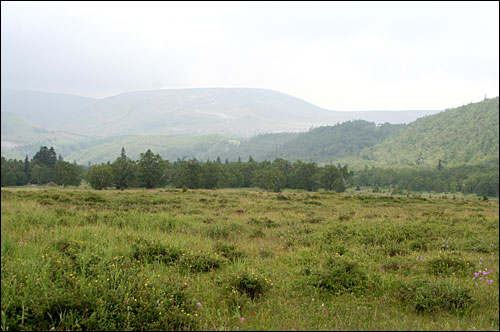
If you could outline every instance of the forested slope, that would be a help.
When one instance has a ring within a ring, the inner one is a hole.
[[[442,165],[477,164],[490,161],[498,162],[499,144],[499,97],[478,102],[452,109],[433,115],[421,118],[391,134],[383,141],[377,144],[366,153],[370,158],[385,166],[404,165],[421,165],[436,166],[441,159]]]

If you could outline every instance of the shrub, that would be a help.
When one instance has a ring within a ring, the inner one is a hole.
[[[415,279],[405,284],[401,285],[400,296],[401,301],[411,307],[418,312],[432,312],[444,309],[454,311],[458,311],[468,308],[472,303],[472,298],[470,289],[466,287],[460,286],[448,280],[432,281],[424,279]]]
[[[231,244],[228,244],[218,241],[215,246],[214,248],[215,252],[219,253],[222,256],[232,261],[235,261],[239,259],[245,258],[246,254],[243,252],[239,250],[237,250],[236,246]]]
[[[23,287],[25,291],[17,293],[8,303],[2,303],[2,324],[12,330],[160,330],[191,330],[197,328],[197,320],[193,317],[195,309],[194,302],[187,296],[183,282],[168,275],[158,276],[144,274],[139,265],[132,265],[126,260],[121,261],[116,259],[101,262],[98,276],[75,271],[70,258],[63,256],[47,262],[44,269],[49,275],[43,282],[43,287],[36,283],[27,283]],[[3,278],[11,279],[13,275],[2,275],[2,290],[7,281]],[[119,266],[116,268],[110,267],[115,264]],[[44,272],[40,276],[45,279]]]
[[[249,235],[250,238],[260,238],[265,237],[265,233],[263,232],[262,228],[255,228],[257,229],[253,229],[251,233]]]
[[[401,255],[399,256],[405,255],[408,253],[402,244],[395,242],[390,242],[384,246],[384,253],[388,256],[393,257],[397,255]]]
[[[205,234],[209,237],[213,239],[228,238],[230,231],[228,228],[223,225],[215,224],[217,225],[212,225],[206,228]]]
[[[223,260],[216,254],[212,253],[202,253],[200,252],[196,253],[190,252],[186,252],[180,257],[178,262],[180,267],[187,269],[194,272],[207,272],[214,269],[219,267],[223,264]]]
[[[238,293],[247,295],[249,297],[253,300],[262,296],[270,289],[273,284],[272,280],[264,277],[263,276],[253,272],[249,272],[245,270],[233,274],[231,278],[226,282],[232,294],[233,293],[238,292]]]
[[[182,254],[182,249],[171,246],[167,246],[162,244],[155,241],[149,242],[141,239],[136,241],[133,245],[133,249],[132,256],[137,260],[146,262],[150,262],[157,261],[163,263],[176,263]]]
[[[268,228],[272,228],[279,227],[279,223],[278,223],[267,217],[260,218],[252,217],[248,220],[248,223],[252,225],[263,226]]]
[[[308,284],[313,286],[330,292],[338,295],[347,292],[362,293],[368,290],[371,286],[368,276],[361,268],[358,263],[351,261],[339,256],[331,256],[323,267],[313,270],[307,267],[304,271]]]
[[[455,255],[451,254],[447,255],[441,255],[438,257],[431,259],[428,263],[428,267],[429,273],[436,275],[465,274],[471,269],[472,269],[476,266],[473,262],[465,261],[461,259]]]

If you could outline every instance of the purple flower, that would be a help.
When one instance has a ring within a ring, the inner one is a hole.
[[[243,316],[241,319],[241,320],[244,324],[244,320],[245,320]]]
[[[201,303],[199,302],[195,305],[200,306],[201,306]]]
[[[385,270],[383,269],[380,271],[385,272]]]

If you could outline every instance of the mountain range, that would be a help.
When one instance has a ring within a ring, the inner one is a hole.
[[[113,161],[124,147],[131,159],[138,159],[140,154],[148,149],[171,161],[182,158],[244,160],[251,156],[256,160],[270,160],[278,157],[294,161],[298,159],[323,163],[348,163],[354,167],[375,166],[408,166],[433,165],[442,160],[443,165],[474,164],[492,161],[498,163],[498,97],[443,111],[394,111],[348,112],[328,111],[294,97],[270,90],[256,89],[217,89],[213,88],[146,91],[122,94],[104,99],[72,98],[66,95],[49,94],[42,97],[38,92],[39,108],[23,104],[21,96],[28,99],[30,93],[14,94],[2,101],[2,156],[9,158],[22,158],[33,155],[41,145],[53,146],[65,159],[83,164]],[[69,102],[67,115],[62,106],[50,108],[60,98]],[[41,126],[35,120],[43,119],[46,126]],[[58,116],[57,122],[48,121]],[[392,121],[385,121],[393,114]]]
[[[177,134],[195,135],[218,134],[229,136],[248,137],[263,133],[286,132],[299,132],[323,125],[331,125],[351,120],[359,119],[381,123],[408,123],[422,116],[439,112],[438,110],[390,111],[371,111],[347,112],[327,110],[295,97],[274,90],[241,88],[201,88],[197,89],[170,89],[124,93],[106,98],[97,99],[65,94],[58,94],[28,91],[2,91],[1,110],[12,112],[46,129],[59,130],[87,136],[110,136],[164,134]]]

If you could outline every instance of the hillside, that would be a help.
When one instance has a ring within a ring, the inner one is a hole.
[[[443,165],[471,164],[478,164],[485,161],[498,160],[499,148],[499,97],[444,111],[438,114],[427,116],[417,120],[395,132],[384,140],[373,147],[365,151],[369,158],[387,166],[398,165],[421,165],[436,166],[440,158]]]
[[[408,123],[422,116],[439,112],[435,110],[427,111],[371,111],[347,112],[327,110],[295,97],[280,92],[264,89],[238,88],[201,88],[197,89],[172,89],[131,92],[100,99],[95,99],[72,95],[27,91],[2,92],[2,110],[11,111],[45,128],[54,129],[90,136],[110,136],[165,134],[175,134],[196,135],[217,134],[240,137],[249,137],[263,133],[290,132],[303,132],[314,126],[331,125],[349,120],[362,119],[380,123]]]
[[[382,141],[391,134],[398,129],[404,127],[404,125],[395,125],[387,123],[382,125],[377,125],[374,123],[361,120],[345,122],[334,126],[327,126],[313,129],[296,137],[295,139],[286,143],[279,151],[278,155],[282,158],[292,160],[300,159],[303,160],[313,160],[319,162],[327,162],[331,163],[339,161],[346,157],[360,157],[363,150],[376,144]]]
[[[279,157],[293,161],[300,159],[304,161],[312,160],[319,163],[346,163],[357,168],[368,166],[436,166],[440,158],[443,166],[466,164],[478,164],[488,161],[498,161],[498,98],[453,109],[419,119],[407,125],[379,124],[361,120],[345,122],[337,125],[320,127],[301,133],[262,134],[249,138],[229,138],[218,135],[198,136],[174,135],[148,135],[111,139],[106,144],[98,145],[70,154],[69,159],[84,163],[89,160],[93,162],[104,162],[110,160],[109,156],[117,155],[123,145],[134,159],[149,148],[170,160],[181,158],[215,159],[219,157],[233,161],[238,159],[247,160],[251,155],[256,161],[269,160]]]
[[[238,144],[238,141],[234,141],[219,135],[192,136],[184,135],[143,135],[141,136],[130,136],[112,139],[100,144],[96,144],[87,148],[71,153],[64,159],[71,160],[75,160],[80,164],[86,164],[89,162],[93,164],[110,161],[114,161],[120,154],[122,146],[124,147],[127,155],[134,160],[138,160],[141,154],[150,149],[156,154],[160,154],[166,160],[174,161],[178,158],[197,158],[204,161],[208,158],[214,159],[214,156],[220,155],[232,145]]]
[[[27,155],[31,158],[40,148],[40,146],[52,146],[56,149],[57,153],[66,156],[76,150],[82,149],[96,143],[102,142],[103,140],[64,132],[45,129],[11,112],[1,111],[1,154],[8,159],[22,159]]]
[[[30,137],[35,135],[40,132],[41,128],[35,124],[31,122],[26,120],[20,116],[14,113],[5,111],[1,111],[1,136],[6,138],[10,137],[11,138]]]
[[[88,120],[71,121],[82,128],[87,124],[90,132],[94,132],[96,136],[77,135],[64,131],[53,131],[45,129],[10,112],[2,112],[2,155],[8,158],[23,158],[27,153],[30,157],[43,145],[52,145],[66,160],[76,160],[81,164],[112,161],[124,146],[131,158],[136,159],[149,148],[166,159],[195,158],[202,160],[219,158],[233,160],[247,160],[250,155],[257,161],[270,160],[279,157],[294,161],[298,159],[323,163],[346,163],[356,168],[367,166],[436,166],[440,159],[444,167],[465,164],[478,164],[490,161],[498,163],[499,130],[498,97],[448,110],[421,118],[407,125],[385,123],[381,125],[361,120],[349,121],[331,126],[320,126],[301,133],[293,132],[300,124],[304,125],[311,114],[316,114],[315,121],[324,116],[353,114],[362,112],[337,112],[327,111],[293,97],[270,90],[256,89],[180,89],[128,93],[92,102],[86,106]],[[244,137],[256,128],[263,131],[282,128],[281,133],[267,133]],[[134,130],[147,133],[143,135],[134,134]],[[99,137],[98,133],[107,133],[107,137]],[[198,135],[186,135],[191,131],[195,131]],[[226,134],[206,134],[214,131]],[[124,132],[122,136],[112,136]]]
[[[62,124],[72,121],[77,121],[84,116],[84,108],[96,101],[97,99],[68,94],[62,94],[33,91],[26,91],[6,90],[2,89],[1,110],[15,113],[25,119],[45,128],[57,130],[65,130]]]

